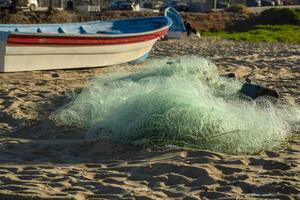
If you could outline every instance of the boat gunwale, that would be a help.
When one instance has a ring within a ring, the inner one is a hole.
[[[105,37],[109,38],[122,37],[126,37],[144,35],[150,34],[158,31],[161,30],[171,27],[172,23],[172,21],[169,17],[165,16],[159,16],[155,17],[148,17],[136,18],[122,19],[107,21],[93,21],[89,22],[71,23],[73,25],[90,25],[94,23],[103,23],[108,22],[123,21],[127,21],[137,19],[144,19],[159,18],[163,18],[167,19],[167,23],[161,23],[166,25],[157,29],[155,29],[147,31],[135,33],[104,33],[83,33],[85,34],[79,33],[50,33],[28,32],[6,31],[0,31],[0,33],[2,32],[9,33],[9,36],[17,35],[20,36],[27,36],[48,37],[88,37],[86,38],[93,37]],[[10,24],[1,24],[0,27],[20,26],[37,27],[41,27],[41,24]],[[68,25],[68,23],[61,23],[59,24],[42,24],[43,26],[60,27],[58,26]]]
[[[111,38],[126,37],[130,37],[146,35],[154,33],[169,28],[169,26],[164,26],[164,27],[150,31],[137,33],[121,34],[78,34],[60,33],[35,33],[17,32],[10,32],[9,36],[15,36],[13,35],[22,36],[27,36],[46,37],[64,37],[64,38],[68,37],[87,38]],[[1,34],[1,30],[0,32]]]

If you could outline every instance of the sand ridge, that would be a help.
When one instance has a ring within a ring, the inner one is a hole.
[[[133,66],[125,65],[114,67],[74,70],[61,70],[26,72],[0,74],[0,199],[297,199],[300,194],[300,141],[299,134],[295,136],[285,150],[263,152],[258,155],[239,156],[229,155],[207,151],[198,151],[174,147],[166,148],[145,149],[96,140],[88,140],[84,138],[85,131],[75,127],[56,126],[48,118],[49,114],[71,100],[67,96],[80,91],[88,79],[113,71],[134,71],[146,65],[142,64]],[[202,55],[212,60],[218,66],[220,73],[235,72],[239,78],[247,77],[261,84],[278,89],[283,101],[299,105],[300,101],[300,45],[295,45],[234,42],[222,40],[191,39],[159,41],[151,53],[151,58],[191,54]]]

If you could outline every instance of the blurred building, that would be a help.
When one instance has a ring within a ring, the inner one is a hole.
[[[214,0],[189,0],[189,11],[194,12],[206,12],[210,10],[214,7]]]
[[[38,0],[40,8],[41,7],[47,7],[51,6],[57,8],[62,8],[68,10],[68,9],[70,10],[77,9],[77,7],[84,6],[96,6],[100,8],[102,8],[106,7],[110,4],[111,0]]]

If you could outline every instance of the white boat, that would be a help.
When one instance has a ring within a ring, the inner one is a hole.
[[[146,58],[153,45],[159,38],[167,33],[172,21],[169,17],[163,16],[152,17],[107,21],[98,21],[82,23],[58,24],[32,24],[28,25],[14,24],[0,25],[0,72],[6,72],[60,69],[96,67],[119,64],[129,62],[141,62]]]

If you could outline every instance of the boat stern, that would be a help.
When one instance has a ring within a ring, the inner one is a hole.
[[[0,31],[0,72],[4,72],[5,70],[4,65],[5,67],[5,56],[7,40],[9,34],[8,32],[4,32]]]

